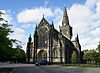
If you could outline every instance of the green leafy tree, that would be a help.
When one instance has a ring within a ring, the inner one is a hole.
[[[97,48],[96,49],[100,54],[100,41],[99,44]]]
[[[16,42],[21,42],[15,39],[10,39],[8,36],[9,34],[13,32],[13,30],[12,32],[10,26],[12,25],[9,25],[7,21],[3,19],[2,15],[6,15],[0,11],[0,61],[16,61],[20,62],[25,61],[25,53],[21,48],[21,46],[17,45],[17,48],[12,48],[12,43],[16,43],[17,44]]]
[[[90,60],[90,63],[93,62],[97,63],[100,62],[100,53],[95,50],[84,50],[84,61],[85,59],[88,63]]]
[[[5,14],[0,11],[0,61],[7,60],[9,60],[11,55],[11,53],[9,53],[13,50],[11,50],[12,46],[12,42],[9,38],[8,35],[14,31],[11,31],[11,28],[8,27],[12,25],[9,25],[7,21],[3,19],[2,15],[3,15]]]
[[[78,61],[78,57],[76,51],[73,51],[71,59],[72,64],[73,63],[77,63]]]
[[[13,49],[13,53],[12,60],[15,62],[25,62],[26,56],[25,51],[24,53],[24,49],[23,51],[20,46],[17,46],[17,47]]]
[[[89,61],[93,60],[92,59],[92,55],[90,50],[84,50],[84,60]]]
[[[96,49],[97,53],[95,58],[96,62],[100,64],[100,41],[99,44],[97,48]]]

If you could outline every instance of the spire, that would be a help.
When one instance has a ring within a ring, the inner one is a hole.
[[[52,26],[54,29],[54,25],[52,20]]]
[[[76,43],[76,47],[80,53],[81,50],[81,46],[79,42],[79,38],[78,33],[75,39]]]
[[[42,21],[44,21],[45,20],[44,15],[43,13]]]
[[[37,28],[37,23],[36,25],[36,30]]]
[[[35,31],[33,36],[36,37],[37,35],[37,31],[38,27],[36,23]]]
[[[34,36],[37,32],[37,25],[36,23],[35,31]]]
[[[35,32],[37,31],[37,25],[36,23]]]
[[[78,33],[75,39],[78,43],[79,41],[79,40]]]
[[[43,13],[42,20],[40,21],[44,21],[45,19],[44,15]]]
[[[32,40],[31,35],[31,33],[28,39],[30,43]]]
[[[64,9],[64,15],[67,15],[67,11],[65,6]]]
[[[31,37],[31,32],[30,34],[30,39]]]
[[[63,17],[62,25],[63,24],[69,25],[68,15],[67,14],[67,10],[65,6],[64,10]]]
[[[52,25],[54,25],[53,22],[52,20]]]
[[[44,15],[43,13],[43,17],[44,19]]]

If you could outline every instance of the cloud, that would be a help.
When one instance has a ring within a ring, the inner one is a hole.
[[[95,39],[91,37],[86,37],[88,38],[82,38],[81,41],[82,46],[82,50],[87,49],[96,49],[99,42],[97,41],[100,40],[100,38],[95,38]]]
[[[55,8],[55,11],[53,12],[54,14],[54,18],[53,19],[55,28],[58,30],[59,30],[59,26],[61,26],[62,22],[62,16],[63,18],[62,14],[63,16],[63,11],[59,8]]]
[[[52,11],[48,8],[44,7],[39,7],[39,8],[25,9],[19,13],[18,13],[17,17],[17,21],[20,23],[24,23],[33,22],[38,22],[43,16],[44,13],[45,17],[49,17],[53,15]]]
[[[97,37],[95,36],[99,37],[98,36],[100,37],[100,28],[96,28],[96,29],[91,31],[90,34],[92,36]]]
[[[12,38],[20,41],[24,40],[25,35],[25,31],[22,29],[17,27],[13,27],[12,29],[14,32],[10,34],[10,38]]]
[[[97,16],[100,15],[100,0],[96,3],[96,14]],[[99,18],[100,20],[100,17]]]
[[[86,0],[86,1],[85,5],[90,8],[94,8],[96,3],[100,0]]]
[[[90,0],[87,0],[84,5],[78,4],[73,4],[71,8],[68,8],[68,15],[70,24],[73,28],[73,32],[74,36],[73,36],[74,38],[77,33],[79,34],[80,42],[82,46],[82,50],[85,49],[95,49],[97,47],[98,43],[100,40],[100,35],[99,30],[100,32],[100,18],[97,16],[100,16],[100,1],[94,0],[90,3],[89,4]],[[23,28],[28,28],[32,26],[32,25],[28,23],[31,22],[35,23],[40,21],[44,13],[45,17],[46,18],[47,18],[52,21],[53,20],[55,28],[58,30],[59,30],[59,25],[61,25],[62,24],[62,20],[63,10],[58,7],[55,7],[54,9],[43,7],[37,7],[39,8],[35,7],[37,8],[25,9],[23,10],[17,14],[17,21],[20,23],[24,23],[24,24],[20,26]]]
[[[62,13],[63,13],[61,9],[57,7],[58,8],[55,7],[54,9],[43,7],[37,7],[39,8],[34,8],[28,9],[28,8],[23,10],[17,14],[17,22],[21,24],[20,25],[19,27],[21,27],[23,29],[29,29],[32,25],[34,27],[33,23],[34,24],[35,23],[39,23],[39,22],[42,18],[44,13],[44,17],[48,19],[49,19],[54,22],[54,25],[58,31],[59,29],[59,25],[61,25]],[[25,50],[26,44],[26,42],[23,46],[24,51]],[[15,37],[20,39],[19,40],[22,38],[17,36]],[[34,33],[32,31],[29,33]],[[21,34],[26,34],[24,32]],[[16,35],[19,35],[17,32]],[[21,36],[24,37],[24,35]],[[27,42],[27,40],[24,41]],[[31,25],[30,23],[31,21]]]
[[[17,43],[21,45],[23,50],[27,49],[24,47],[23,47],[25,43],[26,45],[26,40],[24,40],[25,38],[25,30],[24,30],[20,28],[15,26],[15,19],[14,21],[12,15],[13,13],[9,10],[0,10],[1,11],[6,15],[2,15],[2,16],[4,19],[5,20],[9,22],[7,23],[12,25],[14,26],[10,27],[12,31],[15,31],[8,36],[10,39],[15,39],[22,42],[23,43]],[[16,44],[13,44],[13,47],[16,47]],[[4,22],[3,21],[3,23],[4,23]],[[16,24],[17,24],[17,23],[16,22]]]
[[[32,24],[23,24],[19,26],[24,29],[28,29],[31,28]]]
[[[82,44],[82,50],[85,49],[95,49],[97,47],[98,43],[100,40],[100,16],[99,18],[100,14],[100,0],[86,0],[85,4],[74,4],[69,8],[68,9],[68,15],[70,24],[73,28],[74,38],[77,33],[79,34],[80,42],[81,46]],[[29,29],[32,25],[33,26],[30,22],[35,23],[39,23],[39,22],[42,18],[44,13],[44,17],[50,20],[51,21],[53,20],[55,28],[58,30],[59,30],[59,25],[63,24],[62,23],[62,20],[63,10],[58,7],[54,7],[53,9],[45,7],[44,7],[40,6],[42,7],[31,8],[27,8],[21,11],[17,14],[17,22],[20,23],[19,27],[14,27],[14,31],[16,31],[12,34],[15,35],[10,37],[14,38],[18,38],[17,39],[22,41],[24,42],[23,45],[25,51],[26,41],[28,40],[26,40],[27,38],[25,37],[26,31],[25,29]],[[46,5],[48,2],[45,1],[47,1],[49,0],[44,1]],[[34,32],[32,31],[31,31],[32,33]],[[19,28],[20,27],[22,28]]]
[[[14,32],[9,35],[10,39],[15,39],[21,42],[22,43],[17,42],[19,46],[20,45],[21,45],[23,50],[26,51],[26,47],[23,45],[26,45],[27,40],[26,39],[25,41],[26,37],[25,33],[26,35],[25,30],[22,29],[18,27],[12,27],[12,29]],[[13,44],[13,47],[16,47],[16,44]]]
[[[90,22],[92,21],[92,13],[89,8],[86,7],[79,4],[76,4],[74,5],[68,10],[69,14],[69,19],[71,24],[74,28],[74,30],[78,33],[83,34],[89,31],[88,26],[91,26]],[[86,30],[81,30],[84,29]]]
[[[3,14],[4,12],[4,15],[2,15],[2,18],[7,21],[8,21],[8,22],[10,25],[13,21],[11,14],[10,16],[11,12],[10,10],[0,10]]]
[[[45,18],[49,19],[54,22],[56,28],[57,27],[57,30],[59,30],[59,25],[61,25],[62,14],[63,14],[63,11],[60,8],[56,7],[54,9],[51,9],[51,8],[46,8],[46,7],[31,8],[31,9],[29,9],[27,8],[27,9],[22,10],[21,12],[18,13],[17,15],[17,20],[19,23],[24,23],[25,25],[21,25],[21,27],[24,27],[24,26],[26,27],[30,25],[26,25],[28,23],[30,22],[36,23],[39,22],[42,18],[43,17],[43,14]],[[48,1],[48,0],[45,0]],[[59,21],[59,22],[58,22]],[[51,23],[50,23],[51,24]],[[25,25],[26,25],[26,26]],[[30,26],[31,26],[31,25]]]
[[[100,16],[99,18],[100,14],[100,0],[86,0],[85,4],[84,5],[78,4],[76,4],[72,5],[71,9],[70,7],[68,11],[69,17],[70,22],[73,28],[73,31],[75,31],[75,33],[78,33],[80,38],[80,42],[82,46],[82,50],[85,49],[95,49],[97,46],[100,40],[100,31],[99,33],[100,29]]]

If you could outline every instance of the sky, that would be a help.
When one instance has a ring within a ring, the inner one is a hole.
[[[66,6],[68,14],[69,20],[70,25],[73,27],[73,37],[72,39],[73,41],[78,33],[79,37],[79,38],[82,50],[89,49],[95,49],[99,43],[100,39],[100,0],[0,0],[0,11],[1,11],[7,14],[4,16],[3,16],[7,21],[8,19],[9,24],[10,24],[14,25],[11,27],[14,32],[15,33],[10,34],[10,38],[16,39],[22,42],[23,43],[19,43],[22,45],[22,49],[26,51],[26,46],[28,39],[28,38],[31,33],[32,37],[33,37],[35,26],[36,28],[36,24],[38,25],[41,20],[43,16],[44,14],[44,16],[51,25],[52,21],[53,21],[56,30],[57,29],[59,32],[59,25],[61,26],[63,14],[64,8]]]

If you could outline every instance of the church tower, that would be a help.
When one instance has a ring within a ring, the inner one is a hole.
[[[61,29],[63,36],[64,34],[66,38],[67,37],[70,41],[72,37],[72,27],[70,26],[68,17],[66,7],[65,7],[63,15],[62,26],[60,27],[60,31]]]
[[[31,62],[32,54],[32,42],[31,33],[28,39],[26,51],[27,57],[27,62],[30,63]]]

